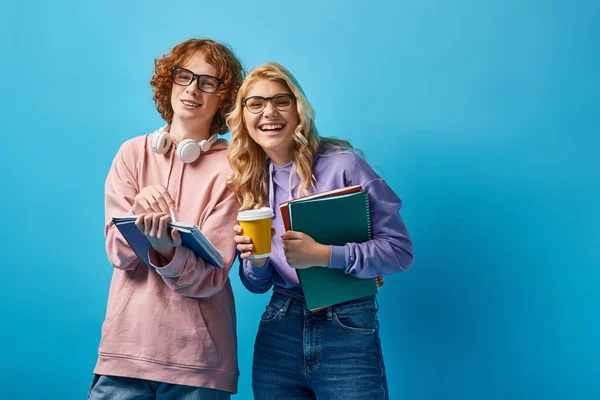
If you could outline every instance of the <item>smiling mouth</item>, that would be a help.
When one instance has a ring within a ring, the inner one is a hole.
[[[181,100],[182,104],[189,107],[197,108],[201,106],[201,104],[200,104],[185,100]]]
[[[259,129],[264,132],[273,133],[277,133],[281,131],[284,127],[285,125],[280,123],[278,124],[264,124],[259,126]]]

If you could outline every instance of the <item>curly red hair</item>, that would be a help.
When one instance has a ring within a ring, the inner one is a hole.
[[[170,52],[155,60],[155,72],[150,82],[154,93],[153,97],[157,110],[165,121],[170,122],[173,117],[173,110],[171,104],[171,95],[173,83],[171,79],[172,67],[183,65],[198,53],[203,54],[205,60],[217,70],[217,77],[224,82],[218,87],[221,98],[219,108],[211,124],[210,133],[225,134],[228,130],[225,121],[227,115],[233,108],[236,96],[245,76],[245,72],[240,61],[229,47],[209,39],[190,39],[176,45]]]

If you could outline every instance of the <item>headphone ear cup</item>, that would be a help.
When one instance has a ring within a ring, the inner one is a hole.
[[[211,144],[210,142],[206,140],[203,140],[199,142],[199,146],[202,152],[206,152],[211,148]]]
[[[199,157],[201,150],[197,142],[190,139],[184,139],[177,147],[177,155],[182,162],[187,163],[191,163],[195,161]]]
[[[168,132],[160,130],[154,133],[152,139],[152,148],[155,153],[160,154],[166,154],[171,146],[171,140]]]

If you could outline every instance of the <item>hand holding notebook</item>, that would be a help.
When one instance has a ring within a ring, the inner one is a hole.
[[[289,265],[297,269],[304,269],[314,267],[328,267],[330,256],[330,246],[318,243],[311,237],[305,233],[287,230],[281,237],[282,245],[284,246],[286,259]]]
[[[170,235],[172,229],[176,229],[181,237],[182,244],[192,250],[196,256],[201,258],[206,262],[219,268],[223,268],[223,263],[222,256],[209,240],[204,235],[197,225],[179,222],[172,222],[168,224],[168,230]],[[134,216],[113,217],[112,219],[116,226],[139,258],[149,267],[153,268],[148,258],[148,253],[151,243],[144,234],[135,224],[136,220],[139,216],[133,215]]]
[[[168,223],[175,222],[174,211],[171,209],[171,215],[164,213],[142,213],[138,215],[135,223],[139,230],[144,233],[145,237],[149,240],[151,246],[161,257],[161,262],[167,264],[174,256],[176,248],[182,243],[180,234],[178,229],[168,229]]]

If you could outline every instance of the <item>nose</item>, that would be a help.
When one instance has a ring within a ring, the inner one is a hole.
[[[194,95],[197,95],[199,91],[197,87],[197,79],[195,76],[192,81],[185,89],[186,93]]]
[[[267,101],[267,102],[263,111],[263,115],[268,118],[271,117],[276,116],[278,115],[278,111],[276,109],[273,105],[272,101]]]

